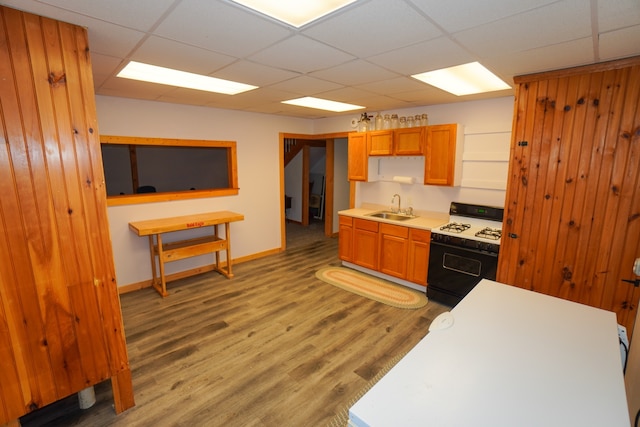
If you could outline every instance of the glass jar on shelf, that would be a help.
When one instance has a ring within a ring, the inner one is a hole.
[[[358,128],[359,132],[365,132],[369,130],[370,130],[370,120],[366,112],[365,112],[363,113],[362,113],[361,117],[358,123]]]
[[[381,114],[379,113],[377,113],[375,117],[375,130],[382,130],[383,128],[383,119]]]
[[[398,115],[396,114],[392,114],[391,117],[391,129],[395,129],[399,127],[399,122]]]
[[[428,126],[428,115],[426,114],[422,114],[421,116],[420,125],[423,126]]]
[[[401,116],[399,119],[399,128],[405,128],[407,127],[406,118],[405,116]]]
[[[391,129],[391,121],[390,116],[389,114],[385,114],[383,120],[383,129]]]
[[[414,127],[414,120],[413,116],[408,116],[406,119],[406,126],[407,128],[411,128]]]

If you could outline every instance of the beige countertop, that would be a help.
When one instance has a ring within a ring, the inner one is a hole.
[[[415,218],[402,221],[398,221],[379,218],[368,216],[369,214],[381,211],[388,211],[389,207],[372,204],[363,203],[361,207],[339,211],[338,214],[341,215],[398,225],[414,228],[430,230],[448,222],[449,218],[449,214],[447,213],[428,211],[414,210]]]

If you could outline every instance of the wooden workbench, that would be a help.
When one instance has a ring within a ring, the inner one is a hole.
[[[213,212],[132,222],[129,223],[129,228],[139,236],[148,236],[151,257],[152,277],[152,285],[162,297],[167,296],[165,272],[165,263],[208,253],[215,253],[215,262],[214,269],[228,278],[233,277],[230,250],[230,232],[229,223],[244,220],[244,215],[228,211]],[[162,244],[162,234],[196,228],[208,227],[213,225],[213,235],[205,236]],[[226,254],[226,266],[224,269],[220,264],[220,256],[219,252],[224,250]],[[224,223],[224,236],[220,237],[218,227]],[[159,276],[156,272],[156,256],[158,256]]]

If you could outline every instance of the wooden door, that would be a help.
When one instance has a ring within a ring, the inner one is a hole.
[[[353,218],[351,217],[340,215],[339,218],[339,258],[350,263],[353,259]]]
[[[631,60],[559,72],[519,78],[515,105],[510,164],[502,242],[497,277],[498,281],[616,312],[620,323],[631,333],[640,291],[622,280],[634,278],[632,271],[633,262],[640,254],[640,59]]]
[[[0,191],[0,425],[20,416],[111,377],[117,413],[133,405],[131,380],[115,278],[106,208],[106,194],[101,161],[87,34],[83,28],[0,7]]]

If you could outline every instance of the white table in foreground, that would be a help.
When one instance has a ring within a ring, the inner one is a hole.
[[[626,400],[616,318],[614,313],[483,279],[452,311],[454,322],[450,328],[432,331],[407,354],[402,360],[349,410],[350,426],[366,427],[429,426],[484,426],[497,427],[550,426],[613,427],[630,425]]]

